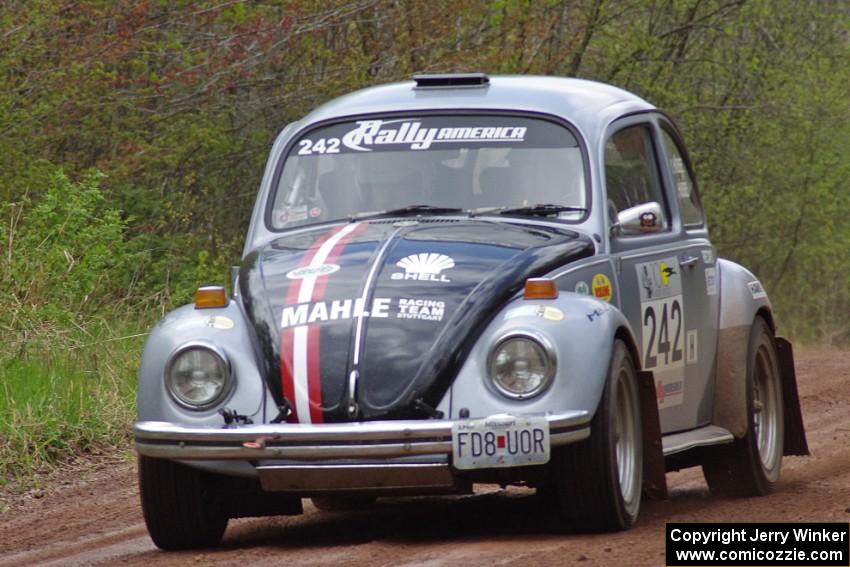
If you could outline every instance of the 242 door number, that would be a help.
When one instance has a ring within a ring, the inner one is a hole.
[[[646,369],[664,369],[684,365],[683,340],[682,332],[683,322],[683,312],[681,295],[673,297],[649,302],[642,303],[643,344],[645,353],[644,360]]]

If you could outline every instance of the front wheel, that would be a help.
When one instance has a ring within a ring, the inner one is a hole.
[[[139,455],[138,467],[140,495],[144,518],[151,538],[157,547],[166,550],[175,550],[211,547],[219,544],[228,522],[228,517],[219,494],[213,489],[211,474],[169,460],[146,457]]]
[[[628,528],[636,521],[641,501],[643,470],[643,443],[638,385],[634,362],[625,344],[617,338],[614,343],[605,389],[591,424],[591,436],[582,442],[562,448],[553,455],[553,470],[560,508],[573,528],[583,531],[616,531]]]
[[[753,496],[764,495],[772,491],[779,477],[784,446],[784,410],[781,378],[774,336],[769,326],[763,318],[757,316],[751,329],[748,347],[746,385],[748,424],[746,435],[730,445],[718,446],[708,455],[703,467],[704,476],[712,492],[730,496]]]

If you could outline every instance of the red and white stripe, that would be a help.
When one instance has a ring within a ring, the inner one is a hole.
[[[322,409],[320,363],[320,326],[316,324],[283,329],[281,335],[281,377],[284,396],[295,405],[289,421],[304,423],[319,423],[323,422]],[[334,228],[314,243],[305,253],[299,263],[299,267],[318,267],[324,264],[335,262],[348,242],[359,232],[366,228],[366,223],[353,223]],[[290,305],[320,301],[324,298],[329,274],[293,280],[288,289],[285,305]]]

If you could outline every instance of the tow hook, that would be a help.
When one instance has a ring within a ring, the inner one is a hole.
[[[226,427],[242,424],[246,425],[253,424],[253,422],[247,415],[241,415],[235,410],[224,408],[218,412],[223,418]]]
[[[441,419],[444,417],[444,413],[434,408],[425,402],[421,397],[414,400],[413,405],[414,409],[418,411],[423,413],[429,417],[435,419]]]

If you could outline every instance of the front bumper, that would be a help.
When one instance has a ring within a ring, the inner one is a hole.
[[[241,461],[253,465],[265,490],[301,492],[341,491],[383,489],[447,489],[457,485],[456,471],[451,467],[453,420],[418,420],[414,421],[385,421],[321,424],[281,424],[245,425],[225,428],[203,427],[188,427],[166,422],[138,421],[134,428],[136,451],[143,456],[186,461]],[[555,447],[581,441],[590,435],[591,414],[585,410],[546,414],[550,432],[550,446]]]

